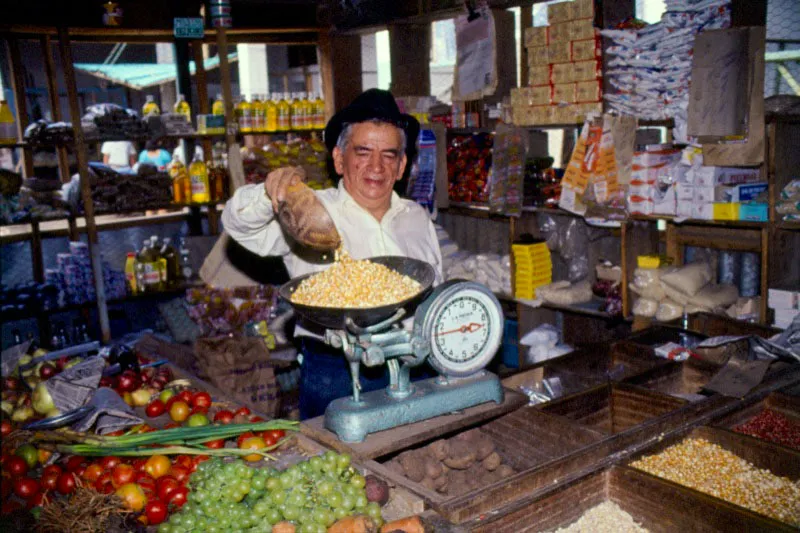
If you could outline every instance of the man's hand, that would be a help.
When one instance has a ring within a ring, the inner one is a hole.
[[[273,210],[277,215],[279,204],[285,200],[287,189],[292,185],[302,183],[305,176],[305,172],[302,167],[285,167],[273,171],[269,173],[265,181],[265,190],[272,203]]]

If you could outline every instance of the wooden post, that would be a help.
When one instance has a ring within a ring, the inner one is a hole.
[[[761,263],[760,278],[759,321],[763,324],[767,324],[768,318],[767,314],[768,306],[769,272],[769,249],[770,237],[774,235],[774,231],[770,226],[766,226],[761,229]]]
[[[524,87],[529,85],[529,77],[528,54],[525,44],[524,33],[526,28],[532,25],[532,6],[523,6],[520,10],[520,25],[521,33],[519,55],[520,53],[520,81],[519,86]]]
[[[8,50],[8,58],[14,97],[17,131],[17,138],[18,142],[22,142],[25,130],[29,123],[29,119],[26,106],[26,98],[24,78],[24,69],[22,63],[18,39],[11,37],[6,39]],[[22,168],[24,178],[33,177],[33,160],[31,151],[27,147],[22,149]]]
[[[430,62],[431,24],[391,24],[389,28],[389,40],[391,56],[391,92],[397,96],[429,96],[431,91],[430,82]]]
[[[210,114],[207,86],[206,72],[204,66],[203,44],[201,40],[196,40],[191,43],[191,48],[195,65],[195,85],[198,96],[197,114]],[[219,233],[219,214],[215,205],[208,205],[208,221],[210,234],[215,235]],[[208,138],[202,138],[201,142],[204,153],[208,157],[212,152],[212,141]]]
[[[103,342],[108,342],[111,338],[100,251],[96,226],[95,222],[85,138],[81,125],[81,118],[73,60],[68,31],[63,27],[58,29],[58,43],[67,91],[75,141],[75,148],[80,178],[81,192],[84,208],[86,227],[97,301],[98,314],[101,332],[101,338]]]
[[[328,30],[322,30],[319,34],[318,47],[317,45],[318,62],[320,69],[321,84],[325,108],[325,118],[326,122],[332,117],[335,112],[334,92],[333,83],[333,72],[332,49],[331,38]]]
[[[42,240],[40,230],[39,222],[35,220],[31,222],[31,237],[30,241],[32,264],[34,280],[39,283],[44,283],[44,270],[42,248]]]
[[[244,172],[236,136],[238,129],[234,114],[231,86],[230,68],[228,58],[228,48],[226,31],[223,27],[216,30],[217,49],[220,60],[219,66],[225,112],[226,134],[226,143],[229,155],[228,159],[230,175],[229,190],[231,194],[240,186],[244,184]]]
[[[330,118],[336,111],[346,106],[362,92],[361,51],[361,37],[348,35],[331,35],[325,31],[321,31],[318,48],[318,53],[326,112],[326,120]],[[334,86],[333,80],[337,80]]]

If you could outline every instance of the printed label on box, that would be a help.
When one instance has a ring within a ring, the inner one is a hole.
[[[552,91],[550,86],[539,86],[535,87],[530,87],[530,96],[529,105],[535,106],[548,105],[551,103],[551,99]]]
[[[554,64],[551,68],[551,81],[553,84],[564,83],[575,81],[573,78],[574,64],[570,63],[565,64]]]
[[[595,14],[594,5],[594,0],[574,0],[573,5],[573,18],[578,19],[593,18]]]
[[[590,61],[585,61],[575,62],[571,64],[573,73],[571,81],[586,81],[598,79],[601,75],[600,61],[592,60]]]
[[[593,18],[587,18],[583,19],[569,21],[569,40],[576,41],[589,39],[593,39],[597,36],[597,32],[594,26],[594,22]]]

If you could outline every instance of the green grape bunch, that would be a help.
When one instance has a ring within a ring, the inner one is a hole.
[[[379,526],[383,524],[379,503],[368,501],[365,490],[366,480],[351,464],[350,456],[329,451],[322,455],[313,457],[281,471],[271,468],[253,469],[240,459],[228,462],[216,457],[202,463],[188,481],[191,488],[185,506],[158,527],[158,533],[188,533],[199,532],[214,533],[235,531],[258,533],[271,533],[273,525],[284,520],[296,524],[298,533],[323,533],[337,520],[355,514],[366,514]]]

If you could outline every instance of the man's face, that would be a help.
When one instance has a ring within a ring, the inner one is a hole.
[[[343,152],[337,146],[332,153],[336,171],[343,176],[344,187],[356,202],[380,220],[389,208],[394,183],[401,178],[406,165],[406,156],[401,151],[401,131],[392,124],[366,122],[353,124],[349,141]]]

